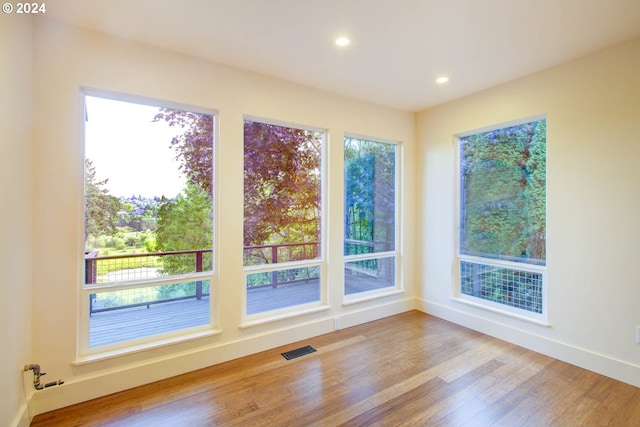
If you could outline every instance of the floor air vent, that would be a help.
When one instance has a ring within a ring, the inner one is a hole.
[[[302,356],[315,352],[316,352],[316,349],[309,345],[307,345],[307,346],[281,353],[284,358],[288,360],[289,360]]]

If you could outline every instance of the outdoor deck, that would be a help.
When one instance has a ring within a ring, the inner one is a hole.
[[[209,324],[210,320],[210,298],[207,294],[208,280],[197,282],[193,296],[186,299],[175,299],[180,297],[172,296],[173,300],[163,302],[157,299],[150,300],[144,295],[136,302],[130,302],[126,305],[106,304],[106,298],[100,299],[96,293],[90,298],[89,347],[96,347]],[[85,283],[89,285],[157,277],[162,274],[160,267],[171,260],[179,265],[186,271],[198,273],[206,270],[211,261],[212,249],[193,249],[176,251],[133,253],[114,255],[100,255],[98,251],[85,252]],[[246,314],[251,315],[320,301],[321,293],[320,278],[308,274],[293,280],[273,271],[266,285],[247,289]],[[377,261],[353,261],[345,264],[345,294],[348,295],[394,285],[394,257],[387,256]],[[282,260],[290,261],[317,257],[318,242],[306,242],[248,246],[244,248],[245,259],[258,258],[261,262],[274,264]],[[349,253],[368,254],[377,246],[376,242],[349,240]]]
[[[209,298],[204,296],[201,300],[191,299],[152,305],[148,308],[144,306],[97,313],[92,314],[90,318],[89,347],[95,347],[128,340],[201,325],[209,323]]]
[[[89,346],[93,348],[109,344],[186,328],[208,324],[210,319],[209,306],[209,297],[204,297],[200,300],[192,299],[149,305],[149,309],[145,306],[95,313],[90,317]],[[320,287],[317,279],[307,282],[289,285],[281,285],[275,288],[271,287],[265,287],[247,290],[247,314],[254,314],[317,301],[320,299]],[[364,289],[373,289],[390,285],[383,282],[375,283],[365,278],[359,279],[350,279],[347,286],[347,295]]]

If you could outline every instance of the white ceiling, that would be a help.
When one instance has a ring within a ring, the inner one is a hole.
[[[375,103],[415,112],[546,68],[640,37],[640,0],[57,0],[47,2],[46,17],[206,59]],[[346,34],[353,42],[346,48],[335,47],[334,38]],[[451,81],[441,87],[433,81],[441,74],[449,75]]]

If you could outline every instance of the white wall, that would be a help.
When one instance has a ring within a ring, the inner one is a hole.
[[[0,198],[2,204],[0,211],[0,340],[2,347],[0,354],[0,377],[5,388],[0,399],[0,426],[28,425],[27,401],[31,393],[29,381],[33,378],[22,372],[23,365],[31,363],[31,262],[33,251],[31,240],[31,200],[32,140],[31,129],[33,121],[32,106],[32,44],[31,19],[27,16],[1,14],[0,19]]]
[[[290,84],[282,81],[79,29],[43,19],[35,25],[35,83],[37,123],[35,129],[35,189],[34,254],[39,263],[34,269],[34,293],[39,297],[33,317],[34,356],[54,378],[64,378],[65,386],[46,389],[34,396],[32,410],[37,413],[202,367],[332,330],[334,317],[339,317],[343,327],[414,308],[414,283],[412,258],[414,217],[413,196],[405,199],[403,225],[404,282],[407,291],[395,296],[346,307],[341,306],[342,267],[342,142],[344,131],[402,141],[406,162],[402,177],[406,194],[414,195],[415,123],[413,114],[355,101],[336,95]],[[217,202],[220,246],[219,291],[220,335],[79,366],[72,365],[76,357],[77,304],[81,273],[82,193],[82,172],[78,133],[79,124],[78,97],[80,85],[161,99],[218,110],[220,119],[219,158],[220,189]],[[247,114],[329,129],[328,213],[330,310],[248,329],[239,329],[241,307],[242,275],[243,114]]]
[[[631,383],[640,387],[640,345],[635,342],[635,327],[640,324],[640,283],[638,277],[640,254],[640,67],[640,40],[633,42],[515,81],[421,113],[417,115],[418,169],[417,199],[420,230],[418,239],[419,291],[422,308],[433,314]],[[541,113],[547,113],[547,245],[549,327],[535,325],[451,301],[453,257],[454,200],[452,136],[457,133]]]

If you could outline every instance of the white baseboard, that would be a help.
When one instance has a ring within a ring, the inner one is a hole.
[[[29,427],[31,422],[31,418],[29,414],[29,408],[28,404],[22,404],[10,426],[15,427]]]
[[[415,298],[410,298],[387,303],[359,310],[353,310],[341,315],[337,318],[339,322],[339,329],[343,329],[387,317],[404,312],[410,311],[415,309]]]
[[[582,348],[519,329],[508,324],[486,319],[460,310],[422,299],[416,298],[416,309],[437,317],[517,345],[574,365],[606,376],[640,388],[640,366]]]
[[[33,416],[46,412],[178,375],[277,347],[334,331],[338,323],[341,329],[415,309],[415,298],[407,298],[364,308],[360,310],[352,308],[337,318],[328,317],[247,337],[240,340],[197,349],[179,354],[174,354],[132,365],[126,365],[89,375],[75,377],[67,381],[63,385],[49,388],[36,392],[31,400],[29,411]]]

